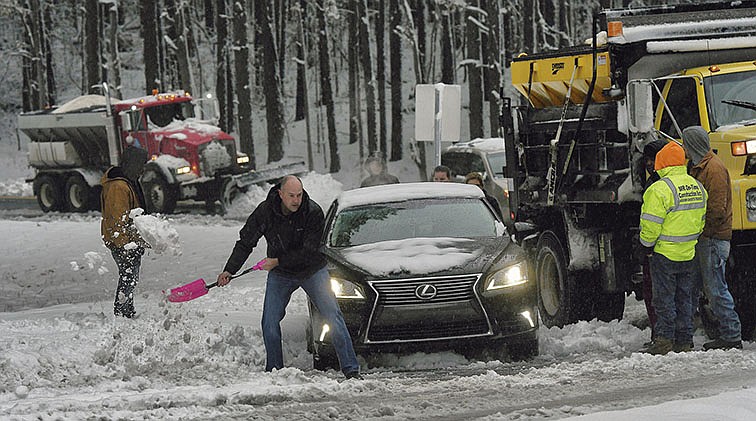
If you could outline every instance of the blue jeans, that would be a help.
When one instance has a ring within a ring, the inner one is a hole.
[[[741,326],[739,317],[735,310],[734,300],[728,289],[725,276],[725,271],[730,249],[730,241],[700,236],[696,248],[693,304],[698,304],[699,291],[703,290],[709,304],[711,312],[716,321],[720,339],[731,342],[741,341]]]
[[[658,253],[654,253],[649,259],[653,294],[652,302],[657,316],[655,331],[657,338],[662,337],[680,344],[687,344],[692,343],[693,333],[692,289],[694,264],[693,260],[681,262],[673,261]]]
[[[141,258],[145,250],[141,246],[133,249],[127,250],[124,248],[112,248],[111,252],[119,271],[119,280],[115,296],[114,305],[114,315],[132,318],[135,314],[133,292],[139,280],[139,275]]]
[[[308,278],[304,279],[295,279],[284,276],[274,271],[268,273],[262,319],[262,329],[264,342],[266,350],[266,371],[283,368],[282,338],[280,324],[285,315],[285,310],[294,291],[302,287],[318,310],[331,327],[332,336],[335,349],[343,374],[359,371],[359,366],[349,333],[342,314],[330,286],[329,275],[325,267]]]

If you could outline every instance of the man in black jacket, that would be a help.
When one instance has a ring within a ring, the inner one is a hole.
[[[266,353],[266,371],[284,368],[280,322],[284,317],[286,307],[294,291],[301,286],[331,327],[333,342],[342,371],[346,377],[360,379],[359,366],[343,316],[331,288],[325,258],[319,250],[319,244],[324,228],[324,214],[319,205],[308,197],[298,177],[286,175],[281,182],[270,190],[266,200],[259,205],[248,218],[222,273],[218,275],[217,282],[220,287],[230,283],[230,277],[240,269],[262,236],[266,239],[268,247],[266,260],[262,269],[269,271],[266,286],[262,319],[262,330]]]

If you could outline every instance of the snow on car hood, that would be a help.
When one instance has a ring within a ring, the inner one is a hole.
[[[476,259],[484,252],[484,248],[476,247],[476,240],[456,238],[413,238],[409,239],[386,241],[356,246],[343,249],[340,253],[346,261],[355,266],[374,276],[385,276],[391,273],[407,272],[417,274],[433,273],[456,267],[463,266]]]

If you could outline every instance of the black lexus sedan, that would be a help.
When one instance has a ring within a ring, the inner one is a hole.
[[[467,355],[478,355],[483,348],[497,359],[530,357],[538,352],[536,287],[527,264],[525,252],[511,240],[504,226],[487,203],[480,189],[473,185],[428,182],[385,185],[345,191],[332,204],[327,213],[321,249],[327,258],[332,287],[343,314],[357,353],[363,355],[384,352],[431,352],[450,350]],[[330,328],[310,301],[307,331],[308,349],[312,354],[315,369],[339,368],[329,333]]]

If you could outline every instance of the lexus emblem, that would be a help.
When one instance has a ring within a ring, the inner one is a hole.
[[[422,284],[415,289],[415,295],[420,299],[425,300],[429,300],[437,296],[437,289],[434,285],[428,284]]]

